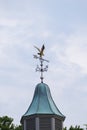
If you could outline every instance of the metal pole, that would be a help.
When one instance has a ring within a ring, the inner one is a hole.
[[[40,59],[41,65],[41,75],[40,80],[41,78],[41,83],[43,83],[43,62],[42,58]]]

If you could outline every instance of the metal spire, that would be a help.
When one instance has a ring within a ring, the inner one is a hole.
[[[50,62],[48,60],[44,59],[43,60],[45,46],[43,44],[41,49],[37,48],[39,47],[34,46],[39,52],[38,51],[37,55],[33,55],[35,59],[39,59],[40,63],[40,67],[38,64],[36,68],[36,73],[38,70],[41,74],[40,79],[41,79],[41,83],[43,83],[43,78],[44,80],[43,73],[44,72],[48,70],[48,66],[47,64],[44,68],[43,65],[44,60],[46,62]]]

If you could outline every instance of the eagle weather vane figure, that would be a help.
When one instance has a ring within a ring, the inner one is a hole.
[[[38,51],[37,55],[34,55],[34,56],[35,59],[39,59],[40,62],[40,66],[37,65],[36,71],[42,72],[41,73],[41,78],[40,76],[41,82],[42,84],[43,82],[43,78],[44,80],[43,76],[43,72],[48,70],[48,65],[46,65],[44,69],[43,64],[44,60],[46,62],[50,62],[48,60],[44,59],[43,60],[45,45],[44,47],[44,43],[41,48],[40,50],[38,47],[34,46]]]

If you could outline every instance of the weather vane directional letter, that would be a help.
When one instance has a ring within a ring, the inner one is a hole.
[[[34,55],[35,60],[36,59],[39,59],[40,63],[40,66],[37,65],[36,71],[42,72],[41,73],[41,77],[40,77],[42,84],[43,82],[43,72],[48,70],[48,65],[46,65],[44,69],[43,64],[44,61],[49,62],[48,60],[44,59],[43,60],[45,46],[43,44],[40,50],[38,47],[34,46],[38,51],[37,55]]]

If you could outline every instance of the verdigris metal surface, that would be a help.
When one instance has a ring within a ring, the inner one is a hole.
[[[39,83],[38,85],[37,83],[37,87],[36,85],[34,96],[32,101],[27,111],[23,116],[29,116],[35,114],[55,114],[61,117],[65,118],[65,116],[59,111],[54,102],[51,95],[50,90],[47,84],[43,83]]]

